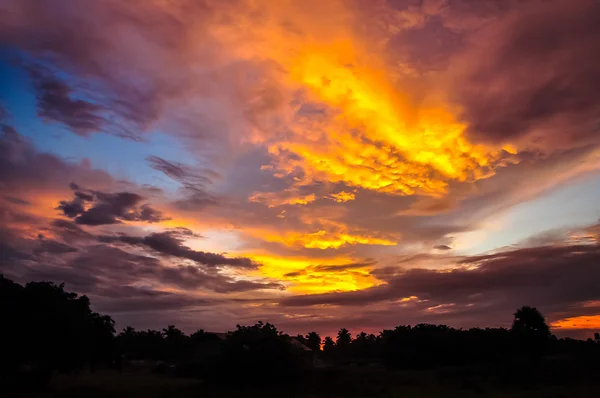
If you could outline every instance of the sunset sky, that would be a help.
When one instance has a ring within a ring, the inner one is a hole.
[[[587,338],[600,329],[600,245],[600,2],[593,0],[155,0],[126,1],[0,0],[0,273],[16,281],[45,280],[65,283],[66,289],[90,296],[94,310],[112,315],[118,327],[157,328],[173,323],[189,333],[199,328],[219,332],[263,319],[287,332],[332,334],[341,327],[372,332],[402,324],[441,323],[456,327],[508,327],[517,306],[536,306],[553,326],[553,333]]]

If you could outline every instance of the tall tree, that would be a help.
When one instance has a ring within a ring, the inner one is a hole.
[[[533,358],[540,358],[546,350],[550,335],[550,330],[543,315],[534,307],[525,306],[515,311],[511,332],[515,339],[516,347],[521,354],[529,355]]]
[[[40,374],[50,375],[54,370],[72,371],[80,369],[88,364],[92,367],[101,362],[108,363],[112,362],[114,351],[114,323],[111,317],[92,312],[88,297],[65,291],[64,286],[46,282],[30,282],[23,287],[7,279],[0,275],[0,318],[7,327],[0,328],[0,339],[1,349],[0,361],[2,376],[8,376],[22,365],[27,364]]]
[[[548,325],[547,325],[544,317],[535,307],[523,306],[515,312],[511,331],[521,334],[527,334],[541,338],[546,339],[550,336],[550,330]]]
[[[163,328],[162,332],[166,339],[169,340],[175,340],[180,338],[184,336],[184,333],[173,325],[168,325],[167,328]]]
[[[327,336],[324,340],[323,351],[324,354],[328,355],[332,355],[334,351],[336,346],[334,341],[331,337]]]
[[[338,332],[336,340],[336,346],[339,350],[343,351],[347,350],[350,346],[352,339],[350,332],[345,328],[341,328]]]
[[[321,342],[321,338],[319,334],[313,331],[314,332],[309,332],[306,336],[306,345],[311,349],[314,351],[320,351]]]

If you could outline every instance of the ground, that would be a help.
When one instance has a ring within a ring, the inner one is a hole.
[[[146,398],[173,397],[183,398],[190,397],[218,397],[229,398],[258,396],[263,397],[331,398],[340,397],[366,398],[371,397],[384,398],[401,397],[405,398],[452,397],[468,398],[473,397],[526,398],[561,398],[596,397],[600,382],[593,380],[568,383],[550,383],[530,385],[516,385],[512,383],[502,386],[484,380],[479,376],[474,377],[461,370],[458,376],[456,372],[438,371],[392,371],[361,369],[340,370],[314,375],[295,386],[270,385],[259,388],[231,388],[230,383],[225,382],[223,386],[212,386],[196,379],[187,379],[155,374],[148,371],[129,371],[121,373],[110,370],[74,375],[59,375],[54,377],[46,391],[24,394],[28,398],[71,397],[142,397]]]

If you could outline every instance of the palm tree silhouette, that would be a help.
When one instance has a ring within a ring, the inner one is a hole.
[[[314,332],[309,332],[306,336],[306,345],[314,351],[320,351],[321,342],[321,338],[318,333]]]

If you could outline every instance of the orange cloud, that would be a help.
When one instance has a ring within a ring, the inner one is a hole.
[[[281,194],[282,193],[266,192],[257,192],[249,197],[249,202],[256,202],[265,204],[270,208],[279,206],[284,205],[305,205],[312,202],[316,201],[316,195],[313,193],[306,195],[295,196],[292,192],[285,193]]]
[[[556,321],[551,324],[551,327],[555,329],[595,329],[600,330],[600,315],[586,315],[584,316],[571,317]]]
[[[353,245],[357,244],[393,246],[396,242],[386,239],[374,237],[367,235],[363,235],[344,233],[328,232],[325,230],[320,230],[316,232],[306,234],[293,232],[280,235],[272,235],[263,237],[268,241],[281,243],[291,247],[298,246],[317,249],[339,248],[345,245]]]
[[[210,21],[192,35],[190,53],[198,53],[197,47],[208,37],[227,51],[214,58],[215,66],[244,61],[259,65],[259,73],[243,82],[247,91],[239,94],[251,104],[243,111],[254,122],[242,139],[267,147],[272,158],[272,164],[265,168],[282,177],[302,171],[293,184],[305,185],[315,181],[342,183],[348,186],[401,195],[423,194],[433,196],[446,194],[449,181],[473,181],[491,176],[498,162],[507,153],[501,148],[472,144],[465,135],[466,125],[458,121],[455,110],[445,102],[443,94],[435,92],[415,92],[399,80],[396,65],[388,64],[381,45],[389,36],[391,27],[367,34],[360,30],[362,15],[348,3],[340,0],[299,2],[288,0],[264,1],[243,1],[217,8]],[[295,200],[289,199],[283,204],[302,204],[309,201],[305,193]],[[515,147],[507,144],[503,148],[512,153],[516,152]],[[315,112],[307,111],[314,105],[320,110]]]
[[[243,254],[262,265],[258,271],[260,276],[275,280],[282,281],[288,285],[288,291],[295,293],[309,293],[313,294],[335,291],[354,291],[381,284],[370,272],[374,266],[370,264],[357,264],[354,259],[344,257],[328,258],[314,258],[295,256],[279,256],[267,254],[248,254]],[[351,266],[346,268],[343,266]]]
[[[342,192],[330,194],[328,197],[336,202],[341,203],[354,200],[356,195],[354,193],[350,192],[340,191]]]
[[[350,227],[342,223],[329,220],[322,219],[313,225],[306,223],[315,232],[300,232],[292,230],[283,231],[279,229],[275,230],[268,229],[252,228],[244,229],[243,232],[251,236],[254,236],[268,242],[279,243],[291,248],[298,248],[302,247],[312,249],[337,249],[346,245],[372,245],[393,246],[397,244],[397,240],[395,240],[390,237],[380,236],[373,232]]]

